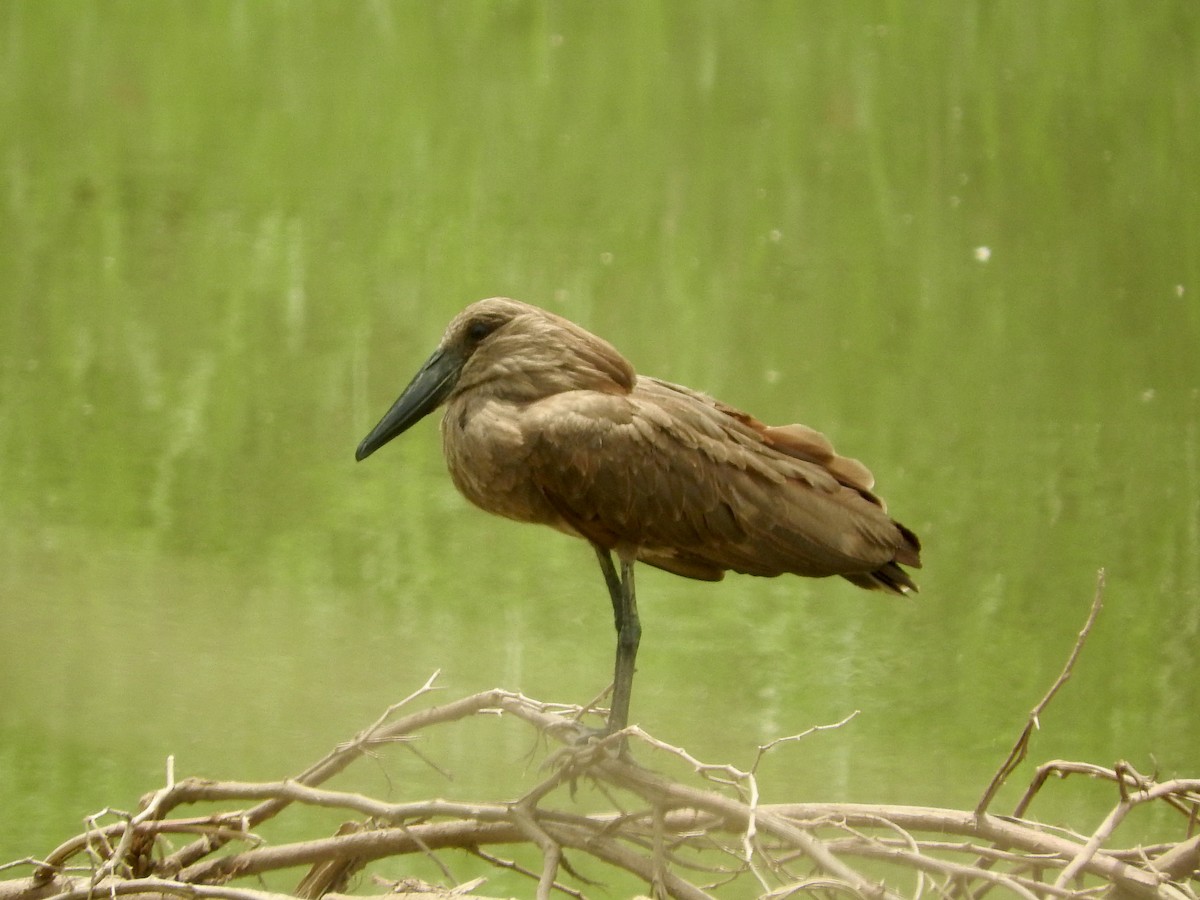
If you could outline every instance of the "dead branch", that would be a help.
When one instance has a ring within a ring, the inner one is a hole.
[[[1026,757],[1033,732],[1040,727],[1040,716],[1053,698],[1070,677],[1077,659],[1102,607],[1106,572],[1102,569],[1097,574],[1097,583],[1089,614],[1077,637],[1076,641],[1060,674],[1043,697],[1031,711],[1026,724],[1009,754],[990,782],[975,810],[977,815],[982,816],[1007,778]]]
[[[384,858],[466,849],[490,860],[481,847],[531,845],[541,852],[542,868],[530,870],[539,898],[561,893],[584,896],[567,854],[585,855],[641,879],[661,897],[709,898],[712,880],[756,878],[763,896],[788,896],[834,886],[856,896],[892,898],[911,895],[877,876],[878,866],[953,883],[1002,888],[1027,899],[1073,895],[1075,882],[1117,888],[1130,897],[1196,898],[1190,885],[1200,844],[1194,836],[1138,852],[1112,845],[1126,814],[1138,804],[1171,802],[1178,811],[1200,804],[1200,779],[1178,779],[1159,783],[1130,771],[1110,771],[1123,788],[1112,814],[1087,839],[1054,831],[1031,821],[956,810],[886,805],[761,803],[751,770],[708,765],[631,727],[622,737],[646,753],[681,759],[696,770],[695,785],[670,779],[605,741],[563,745],[555,758],[556,767],[516,802],[466,803],[434,799],[387,802],[366,795],[320,787],[320,783],[369,748],[406,745],[395,738],[499,710],[565,742],[584,731],[568,718],[580,714],[498,690],[380,721],[292,780],[258,783],[169,778],[136,813],[68,841],[43,859],[23,861],[33,869],[32,877],[0,882],[0,900],[82,900],[89,897],[146,894],[241,900],[277,900],[278,895],[233,884],[270,872],[303,867],[309,870],[295,895],[311,898],[345,886],[345,868],[313,875],[317,866],[365,867]],[[261,842],[253,829],[292,804],[341,810],[358,821],[332,836],[272,845]],[[573,811],[570,785],[583,778],[624,799],[627,809],[600,813]],[[210,848],[207,853],[147,853],[166,834],[199,833]],[[215,806],[208,816],[167,817],[177,806]],[[214,852],[236,838],[247,845],[231,853]],[[1093,770],[1081,764],[1056,763],[1059,769]]]
[[[28,869],[31,875],[0,882],[0,900],[75,900],[138,895],[216,900],[317,900],[344,891],[381,861],[409,856],[434,860],[446,884],[434,887],[408,878],[390,886],[388,897],[480,897],[481,878],[457,885],[445,858],[460,850],[513,877],[528,878],[536,897],[585,897],[592,886],[576,865],[585,859],[643,883],[654,897],[706,900],[736,884],[764,898],[812,895],[891,899],[943,895],[977,898],[997,889],[1026,900],[1107,894],[1116,899],[1195,900],[1200,854],[1200,778],[1158,781],[1122,763],[1111,768],[1059,760],[1039,766],[1013,817],[986,813],[987,802],[1024,756],[1039,716],[1069,675],[1100,606],[1102,576],[1092,609],[1061,675],[1032,713],[1026,730],[976,810],[840,803],[769,803],[761,797],[755,773],[763,754],[811,733],[844,727],[850,718],[762,745],[749,768],[705,762],[634,727],[598,740],[585,722],[605,711],[542,703],[498,688],[439,705],[420,706],[434,690],[434,678],[351,739],[294,777],[268,783],[177,778],[169,763],[163,786],[148,794],[134,813],[107,810],[87,818],[88,828],[45,855],[0,866],[1,871]],[[414,797],[390,800],[325,786],[329,779],[368,754],[386,766],[390,754],[409,753],[415,735],[480,717],[521,722],[553,747],[537,780],[518,799],[469,802]],[[1042,825],[1026,816],[1029,805],[1051,777],[1084,774],[1114,793],[1114,806],[1099,826],[1076,833]],[[261,829],[292,806],[334,810],[349,818],[334,834],[268,844]],[[1179,839],[1141,846],[1136,834],[1122,841],[1130,812],[1148,804],[1166,806],[1178,820]],[[293,869],[299,874],[289,895],[262,891],[256,878]],[[582,811],[575,795],[580,783],[591,784],[610,806],[602,811]],[[669,777],[653,765],[667,760],[691,769],[684,779]],[[499,847],[525,848],[524,863],[492,851]],[[166,841],[181,834],[191,842],[174,851]],[[187,818],[174,814],[182,806],[195,807]]]

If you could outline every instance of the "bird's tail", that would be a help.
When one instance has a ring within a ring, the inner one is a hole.
[[[915,533],[901,524],[893,521],[900,534],[902,541],[893,560],[870,572],[845,574],[843,577],[860,587],[872,590],[881,590],[899,594],[918,592],[918,587],[907,572],[901,567],[901,563],[916,568],[921,568],[920,551],[920,542]]]
[[[859,587],[871,590],[880,590],[902,595],[911,592],[918,592],[918,587],[906,571],[895,562],[890,562],[871,572],[863,573],[844,574],[843,577]]]

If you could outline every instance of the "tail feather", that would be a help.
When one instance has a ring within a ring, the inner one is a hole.
[[[902,595],[919,590],[916,584],[909,575],[900,565],[893,561],[887,563],[874,571],[863,573],[843,574],[843,578],[862,588],[870,590],[880,590]]]
[[[920,554],[921,548],[920,540],[915,533],[903,525],[893,520],[893,523],[899,531],[904,539],[896,554],[895,561],[914,568],[921,568]]]

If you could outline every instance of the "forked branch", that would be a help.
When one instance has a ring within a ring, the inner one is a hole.
[[[1102,573],[1092,608],[1061,675],[1030,715],[1026,729],[975,811],[867,804],[765,803],[755,776],[761,756],[814,733],[845,727],[852,717],[762,746],[749,766],[711,765],[634,727],[598,739],[588,719],[603,721],[604,711],[541,703],[510,691],[491,690],[439,705],[422,706],[434,689],[434,678],[365,729],[295,777],[269,782],[214,781],[168,776],[134,813],[105,812],[90,818],[88,829],[44,856],[3,866],[31,871],[30,876],[0,882],[0,900],[77,900],[136,895],[179,896],[209,900],[312,900],[348,889],[352,878],[368,878],[377,861],[408,856],[433,860],[444,881],[440,888],[407,879],[386,885],[390,896],[478,897],[485,885],[478,872],[456,879],[454,859],[483,861],[504,878],[526,878],[537,897],[586,897],[594,884],[581,871],[605,871],[605,894],[647,890],[657,897],[705,900],[740,884],[739,892],[779,898],[809,894],[879,898],[950,896],[978,898],[996,889],[1027,900],[1110,893],[1115,897],[1198,900],[1193,886],[1200,860],[1200,778],[1158,782],[1123,763],[1111,769],[1061,760],[1040,767],[1014,818],[983,814],[996,791],[1025,755],[1041,713],[1068,677],[1101,606]],[[368,754],[387,767],[390,754],[411,752],[413,738],[434,728],[447,728],[483,716],[500,729],[515,719],[553,746],[539,773],[519,798],[467,802],[406,795],[394,780],[388,800],[327,786],[328,780]],[[1115,786],[1116,802],[1105,822],[1085,836],[1042,826],[1026,817],[1029,803],[1051,774],[1086,774]],[[336,810],[349,819],[334,833],[272,843],[264,840],[271,821],[295,806]],[[1178,821],[1178,840],[1151,846],[1121,845],[1119,837],[1132,809],[1149,804],[1165,806]],[[258,877],[291,869],[299,875],[289,895],[269,894],[259,888]],[[684,778],[669,777],[653,762],[691,770]],[[577,798],[581,785],[597,789],[586,807]],[[182,836],[190,841],[176,850],[168,841]],[[193,808],[187,818],[174,814],[183,804]]]

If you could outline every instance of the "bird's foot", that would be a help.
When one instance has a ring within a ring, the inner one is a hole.
[[[611,733],[604,729],[580,728],[578,735],[550,755],[543,767],[567,773],[572,780],[593,765],[608,760],[628,757],[627,735],[623,733]]]

